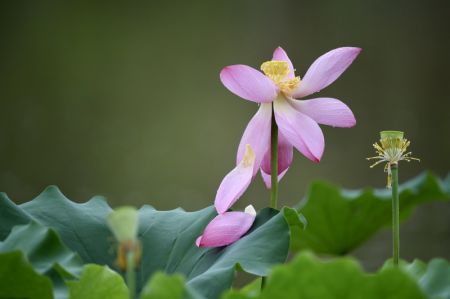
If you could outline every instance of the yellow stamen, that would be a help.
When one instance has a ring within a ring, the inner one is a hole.
[[[261,65],[261,69],[267,77],[269,77],[279,88],[282,92],[290,94],[295,90],[300,82],[300,77],[296,77],[289,79],[285,79],[291,72],[288,62],[284,61],[276,61],[272,60],[274,61],[269,61],[265,62]]]
[[[276,83],[281,82],[290,72],[289,66],[288,62],[284,61],[266,61],[261,65],[261,69],[265,74],[267,76],[271,79]]]
[[[250,144],[246,144],[246,148],[245,151],[244,156],[241,163],[245,167],[251,167],[254,163],[255,159],[255,155],[254,152],[251,147]]]

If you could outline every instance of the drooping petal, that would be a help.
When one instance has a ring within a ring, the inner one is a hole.
[[[249,66],[243,65],[231,65],[231,66],[224,67],[220,73],[220,78],[224,86],[233,93],[244,99],[259,103],[272,102],[276,97],[278,90],[275,84],[261,72]]]
[[[298,111],[292,107],[286,99],[278,97],[274,104],[275,117],[280,131],[292,145],[304,155],[312,161],[319,162],[322,156],[324,149],[324,137],[322,131],[317,123],[308,116]]]
[[[215,205],[216,209],[219,214],[223,214],[238,200],[248,187],[251,182],[253,176],[253,172],[255,160],[255,155],[250,145],[247,145],[245,153],[240,163],[229,173],[225,177],[222,181],[217,192],[215,200]]]
[[[271,174],[265,173],[261,168],[261,176],[267,189],[271,189]],[[289,169],[289,167],[282,172],[278,174],[278,178],[277,179],[279,183]]]
[[[277,47],[274,52],[272,60],[279,61],[286,61],[288,64],[291,71],[287,76],[287,77],[285,78],[290,79],[295,77],[294,71],[295,72],[293,65],[290,59],[285,51],[281,47]]]
[[[256,174],[261,164],[261,162],[265,154],[270,147],[271,126],[272,110],[272,105],[269,103],[263,103],[248,124],[241,139],[238,149],[236,163],[240,163],[244,155],[247,143],[249,144],[255,153],[255,162],[253,174],[254,176]]]
[[[332,98],[315,98],[317,99],[305,100],[291,100],[290,102],[293,107],[297,110],[305,114],[311,118],[318,123],[335,127],[344,127],[342,128],[352,127],[356,124],[356,120],[352,112],[348,106],[342,102],[336,99]]]
[[[244,212],[229,212],[216,216],[207,226],[201,236],[197,238],[196,243],[197,247],[219,247],[229,245],[240,239],[251,227],[256,217],[256,212],[252,206],[248,206]]]
[[[278,181],[280,181],[287,171],[292,162],[293,158],[293,147],[284,136],[280,131],[278,134]],[[261,175],[267,188],[270,189],[271,187],[271,151],[269,145],[269,149],[266,153],[262,162],[261,167]]]
[[[360,52],[361,48],[351,47],[343,47],[332,50],[321,56],[310,66],[299,85],[292,95],[295,98],[300,98],[311,94],[317,92],[326,87],[336,80],[350,65]]]

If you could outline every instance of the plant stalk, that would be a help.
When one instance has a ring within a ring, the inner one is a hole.
[[[134,299],[135,297],[136,282],[135,273],[134,253],[133,250],[131,250],[127,252],[127,257],[126,255],[127,260],[126,279],[129,291],[129,297],[130,299]]]
[[[261,288],[261,292],[264,288],[266,284],[266,277],[262,276],[261,279],[261,287],[260,290]]]
[[[398,165],[396,164],[391,165],[392,185],[392,217],[393,221],[392,226],[393,248],[393,262],[396,267],[399,263],[400,251],[400,236],[399,213],[399,205],[398,182]]]
[[[271,190],[270,207],[277,210],[278,196],[278,127],[275,120],[274,110],[272,107],[271,135]]]
[[[277,210],[278,196],[278,127],[276,123],[274,114],[273,103],[272,108],[271,131],[271,178],[270,207]],[[262,276],[261,279],[261,291],[265,287],[266,281],[266,277]]]

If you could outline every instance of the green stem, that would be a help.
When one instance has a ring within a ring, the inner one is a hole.
[[[136,289],[135,282],[135,270],[134,257],[134,253],[131,249],[127,254],[127,262],[126,277],[126,281],[128,286],[129,292],[129,297],[130,299],[134,299],[135,297],[135,287]]]
[[[272,109],[271,133],[271,195],[270,204],[271,208],[277,209],[278,195],[278,127],[276,123],[273,108]]]
[[[397,266],[399,262],[400,250],[400,238],[399,215],[399,206],[398,183],[398,165],[394,164],[395,165],[391,165],[392,183],[392,199],[393,227],[392,225],[393,233],[393,263]]]
[[[278,194],[278,127],[276,123],[272,104],[272,109],[271,132],[271,190],[270,203],[270,207],[277,210]],[[266,277],[261,276],[261,291],[265,287],[266,281]]]

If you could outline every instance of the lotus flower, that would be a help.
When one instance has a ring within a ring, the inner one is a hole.
[[[235,94],[244,99],[261,104],[258,111],[250,121],[241,139],[237,154],[237,165],[242,162],[246,149],[246,145],[250,145],[254,152],[253,177],[259,169],[267,187],[271,187],[270,177],[271,173],[270,150],[272,111],[279,131],[278,148],[278,181],[283,177],[292,162],[294,147],[306,157],[315,162],[320,162],[324,149],[324,137],[319,124],[329,125],[335,127],[351,127],[355,125],[356,121],[352,111],[342,102],[333,98],[318,98],[306,100],[297,100],[317,92],[334,82],[349,66],[360,52],[361,48],[349,47],[337,48],[321,56],[311,65],[302,79],[295,75],[295,71],[287,53],[279,46],[274,52],[272,61],[264,62],[261,66],[261,72],[247,65],[233,65],[225,67],[220,74],[220,78],[225,87]]]
[[[219,247],[229,245],[240,239],[251,227],[256,217],[256,212],[252,205],[246,207],[245,212],[236,211],[223,213],[216,216],[206,227],[202,235],[196,239],[196,244],[199,247]]]

